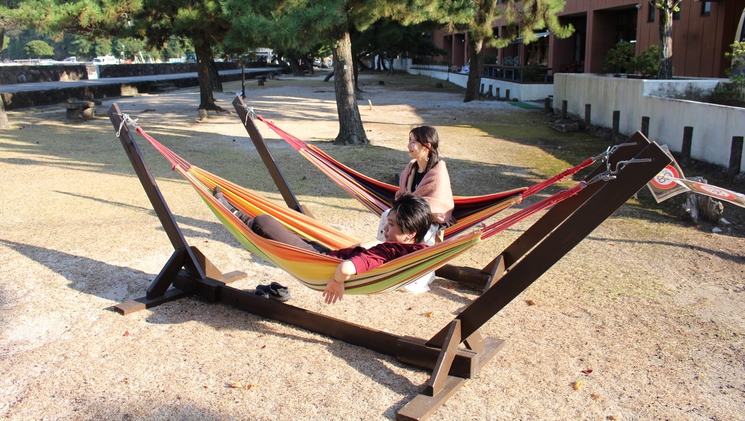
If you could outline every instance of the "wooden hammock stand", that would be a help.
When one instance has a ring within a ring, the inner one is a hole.
[[[189,247],[156,184],[129,129],[122,122],[122,115],[117,105],[113,104],[108,113],[121,142],[175,250],[172,256],[147,290],[147,297],[115,306],[122,315],[192,294],[208,302],[220,302],[245,311],[395,357],[398,361],[433,371],[422,392],[397,412],[397,420],[422,420],[427,418],[469,379],[473,378],[503,344],[503,340],[481,336],[478,330],[614,212],[670,162],[665,152],[638,132],[627,141],[635,145],[619,148],[611,157],[611,168],[616,168],[616,162],[634,159],[634,163],[621,167],[610,181],[603,180],[590,184],[576,195],[554,206],[483,269],[447,266],[436,273],[455,281],[485,286],[485,291],[449,323],[430,339],[395,335],[320,314],[230,287],[228,283],[245,275],[238,271],[223,275],[194,247]],[[238,96],[233,104],[290,208],[302,210]],[[586,180],[604,172],[606,168],[598,167]]]

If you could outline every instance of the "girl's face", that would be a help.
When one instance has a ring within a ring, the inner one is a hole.
[[[429,150],[424,146],[416,140],[412,132],[409,137],[408,147],[407,145],[409,156],[413,159],[419,160],[426,158],[429,154]]]
[[[388,215],[387,219],[387,223],[383,229],[384,236],[386,242],[407,243],[412,243],[413,241],[414,235],[410,234],[405,234],[397,223],[396,221],[397,213],[396,211],[391,210]]]

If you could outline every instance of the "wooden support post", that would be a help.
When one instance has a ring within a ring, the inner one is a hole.
[[[489,84],[489,89],[486,96],[491,97],[493,88],[493,85],[491,84]]]
[[[495,90],[495,97],[497,100],[501,100],[500,88],[498,86]]]
[[[561,117],[562,119],[566,119],[568,114],[568,101],[566,100],[562,100],[561,111]]]
[[[693,131],[693,127],[689,126],[685,126],[684,131],[682,144],[681,151],[681,155],[684,160],[690,159],[691,155],[691,151]]]
[[[649,136],[649,129],[650,117],[646,116],[642,116],[641,127],[641,131],[644,136],[647,137]]]
[[[456,319],[450,323],[444,346],[442,348],[431,377],[425,387],[424,393],[430,396],[434,396],[441,392],[442,390],[453,362],[457,348],[461,341],[461,321]]]
[[[241,65],[241,83],[242,89],[241,96],[244,100],[246,98],[245,89],[245,65],[243,62]]]
[[[264,140],[253,121],[251,116],[248,115],[247,107],[240,97],[236,97],[233,101],[234,108],[243,123],[246,130],[254,144],[258,152],[280,192],[288,207],[302,213],[306,213],[292,191],[280,170],[276,162],[268,149]]]
[[[510,90],[508,89],[506,89],[505,99],[508,101],[511,101]]]
[[[481,83],[480,88],[480,94],[483,95],[484,93],[485,84],[483,83]]]
[[[611,140],[612,143],[615,143],[619,134],[620,120],[620,111],[616,109],[613,113],[612,127]]]
[[[585,126],[590,126],[591,124],[591,104],[585,104],[585,109],[584,120]]]
[[[546,97],[544,100],[544,109],[546,112],[550,112],[551,110],[551,102],[549,97]]]
[[[733,136],[731,146],[730,158],[728,171],[728,175],[731,179],[741,172],[741,166],[743,147],[743,136]]]

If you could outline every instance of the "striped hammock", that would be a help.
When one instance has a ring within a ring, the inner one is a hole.
[[[350,168],[331,157],[320,149],[286,132],[271,122],[255,114],[256,118],[264,123],[304,157],[347,192],[370,210],[379,215],[391,206],[399,187],[376,180]],[[544,181],[532,186],[480,196],[454,196],[455,205],[453,215],[457,222],[444,230],[444,237],[448,238],[476,225],[509,207],[561,180],[576,173],[592,164],[606,154],[602,154],[597,157],[588,158],[580,164]]]
[[[272,215],[285,226],[308,240],[315,241],[333,249],[346,248],[359,243],[359,241],[319,222],[304,214],[278,204],[220,177],[191,164],[157,141],[138,126],[134,129],[141,135],[172,164],[172,169],[189,182],[220,221],[248,251],[291,274],[307,287],[321,292],[332,277],[341,259],[309,251],[261,237],[255,233],[213,196],[216,185],[220,187],[224,196],[234,207],[253,217],[263,214]],[[584,182],[572,187],[517,212],[509,217],[483,228],[449,238],[442,242],[392,260],[372,270],[352,276],[345,284],[345,294],[372,294],[395,290],[422,276],[443,266],[450,260],[466,251],[484,239],[504,230],[516,223],[577,193],[584,187]]]

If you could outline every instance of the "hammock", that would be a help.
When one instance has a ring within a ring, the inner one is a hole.
[[[261,116],[250,111],[291,146],[343,189],[369,209],[379,215],[392,206],[395,194],[399,187],[379,181],[358,172],[334,159],[318,148],[286,132]],[[444,230],[444,237],[448,238],[476,225],[524,199],[565,178],[576,173],[606,156],[607,152],[596,157],[589,158],[578,165],[563,172],[549,179],[532,186],[480,196],[454,196],[455,205],[453,215],[457,222]]]
[[[172,168],[191,184],[220,221],[248,251],[291,274],[311,289],[322,291],[342,260],[337,258],[309,251],[261,237],[255,233],[213,196],[215,187],[220,186],[224,196],[234,207],[253,217],[262,214],[270,214],[288,228],[307,239],[318,242],[332,249],[347,248],[360,242],[301,213],[277,204],[240,186],[191,164],[157,141],[137,125],[134,129],[141,135],[172,164]],[[420,277],[445,265],[448,261],[464,252],[484,239],[504,230],[510,226],[577,193],[586,185],[582,182],[520,211],[501,221],[474,231],[450,238],[442,242],[392,260],[372,270],[352,276],[345,284],[345,294],[371,294],[395,290]],[[132,119],[124,115],[125,121]]]

